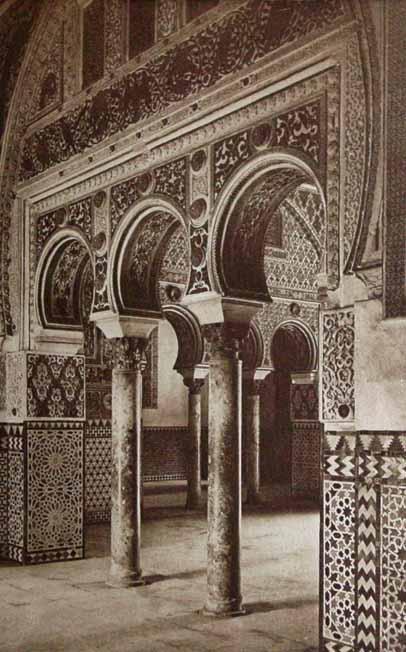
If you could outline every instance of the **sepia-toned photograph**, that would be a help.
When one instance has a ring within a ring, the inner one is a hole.
[[[406,0],[0,0],[0,652],[406,652]]]

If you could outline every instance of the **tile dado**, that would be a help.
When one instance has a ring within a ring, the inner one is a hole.
[[[3,525],[0,543],[0,553],[2,557],[29,564],[52,561],[82,558],[84,553],[83,536],[83,444],[84,426],[82,422],[54,421],[26,422],[22,424],[0,424],[0,520]]]
[[[324,435],[322,452],[324,496],[323,502],[322,567],[323,587],[321,621],[324,650],[330,652],[361,650],[365,652],[404,652],[406,644],[406,576],[405,553],[406,517],[406,432],[362,432],[344,433],[328,432]]]
[[[111,420],[103,419],[94,419],[86,422],[85,429],[84,447],[85,501],[84,510],[86,523],[108,522],[111,517],[110,503],[111,499]],[[187,427],[168,427],[144,427],[143,432],[143,460],[142,473],[144,482],[152,482],[168,480],[186,480],[186,458],[189,439]]]

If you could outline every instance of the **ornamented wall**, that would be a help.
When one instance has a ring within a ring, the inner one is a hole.
[[[320,455],[322,427],[318,419],[318,386],[312,383],[291,383],[290,404],[292,427],[292,495],[297,496],[310,497],[318,499],[320,495]]]
[[[322,315],[322,401],[321,412],[325,428],[322,451],[323,475],[322,541],[321,575],[322,579],[321,614],[321,629],[323,648],[326,652],[360,651],[375,652],[403,652],[406,644],[406,614],[405,607],[406,585],[405,553],[406,527],[406,435],[404,431],[362,430],[363,412],[359,417],[356,388],[359,382],[365,382],[356,347],[361,347],[358,330],[364,327],[365,302],[359,306],[325,311]],[[375,350],[374,359],[380,354]]]
[[[323,591],[322,630],[324,649],[328,652],[358,651],[377,652],[403,652],[406,644],[406,615],[405,606],[406,584],[405,554],[406,522],[406,432],[362,432],[326,432],[323,441],[323,554],[322,563]]]
[[[2,524],[0,546],[2,557],[29,564],[51,561],[82,558],[84,554],[83,533],[84,465],[85,369],[84,356],[77,356],[20,353],[7,355],[2,380],[6,388],[5,415],[8,422],[0,424],[0,520]]]

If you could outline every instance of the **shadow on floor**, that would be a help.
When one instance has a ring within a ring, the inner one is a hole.
[[[244,606],[247,615],[261,613],[269,613],[269,612],[287,609],[298,609],[307,606],[313,606],[318,604],[318,600],[313,597],[305,597],[299,599],[295,598],[272,602],[268,601],[255,602],[246,604]]]

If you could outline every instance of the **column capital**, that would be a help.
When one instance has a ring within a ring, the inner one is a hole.
[[[148,340],[144,338],[128,337],[122,337],[120,338],[112,338],[113,369],[120,371],[139,371],[143,372],[146,366],[146,361],[145,350],[148,344]]]
[[[184,377],[183,381],[186,387],[188,387],[190,394],[195,395],[196,395],[200,394],[205,381],[204,379],[195,379]]]
[[[205,342],[208,358],[219,353],[228,357],[239,359],[239,355],[242,341],[246,336],[247,330],[243,324],[231,323],[227,322],[223,323],[206,325],[202,326],[202,332]]]

